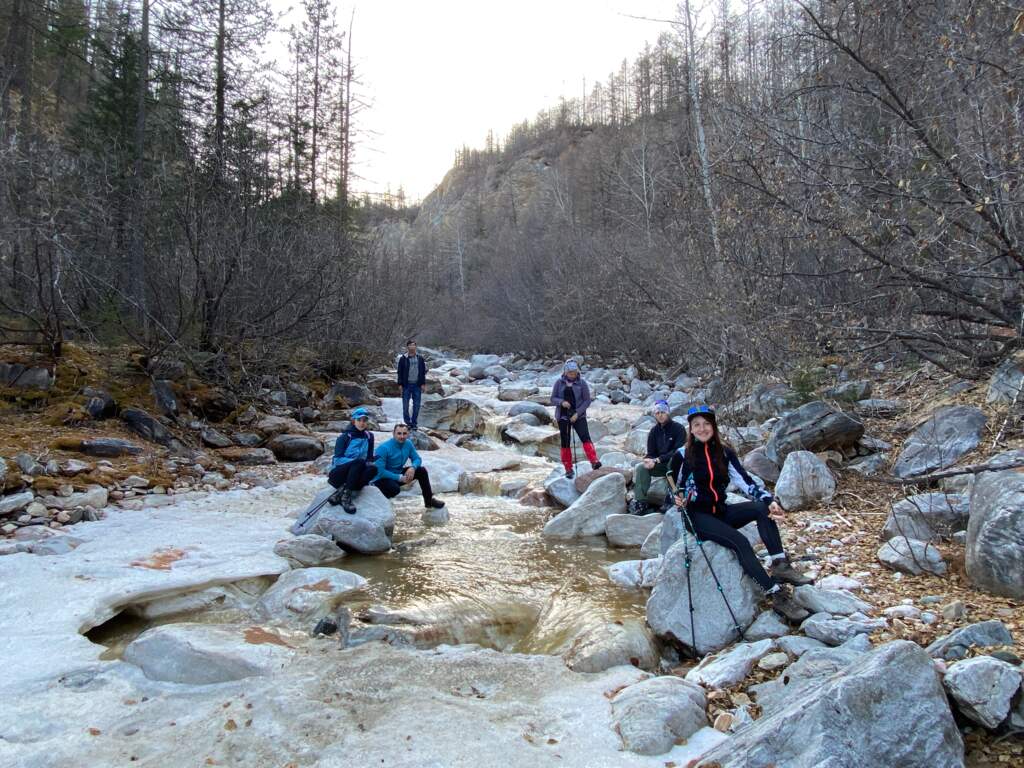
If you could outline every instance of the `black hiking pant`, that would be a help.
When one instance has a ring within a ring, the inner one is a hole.
[[[760,538],[772,556],[783,553],[781,537],[777,524],[769,516],[768,506],[762,502],[751,501],[743,503],[718,505],[716,514],[707,506],[695,507],[691,504],[683,515],[684,523],[688,512],[694,528],[686,527],[701,540],[713,542],[734,551],[745,573],[750,576],[765,592],[775,586],[775,582],[766,572],[754,552],[750,543],[738,529],[756,520]]]
[[[571,440],[571,430],[575,429],[576,433],[580,440],[581,444],[592,443],[586,417],[579,417],[574,424],[568,419],[560,420],[558,423],[560,435],[560,448],[569,448]]]
[[[364,459],[356,459],[333,468],[328,475],[328,483],[335,488],[342,488],[343,486],[354,493],[366,486],[376,473],[376,467]]]
[[[425,504],[429,504],[432,499],[432,492],[427,469],[422,466],[415,469],[414,479],[419,482],[422,495]],[[379,488],[386,498],[392,498],[398,495],[401,490],[401,485],[400,481],[388,478],[382,478],[372,483]]]

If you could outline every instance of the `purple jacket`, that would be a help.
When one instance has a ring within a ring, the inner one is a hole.
[[[551,404],[555,406],[555,421],[563,419],[561,402],[565,399],[564,395],[566,387],[571,387],[576,405],[575,412],[579,418],[583,418],[587,409],[591,402],[591,397],[589,387],[582,377],[578,377],[574,382],[570,382],[564,374],[553,385],[551,400]],[[572,414],[567,414],[564,418],[568,419]]]

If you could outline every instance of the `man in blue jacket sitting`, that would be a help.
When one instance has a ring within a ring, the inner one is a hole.
[[[403,484],[418,480],[426,508],[443,508],[446,503],[433,497],[427,470],[422,465],[422,460],[409,437],[411,430],[405,423],[396,425],[393,431],[393,438],[388,440],[376,449],[375,466],[378,474],[373,482],[388,499],[398,495]]]

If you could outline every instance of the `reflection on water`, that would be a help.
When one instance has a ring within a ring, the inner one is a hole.
[[[381,604],[410,620],[455,628],[456,639],[522,652],[555,653],[585,627],[644,615],[644,601],[641,593],[622,589],[608,579],[605,568],[617,560],[637,558],[637,551],[608,549],[604,537],[572,542],[557,542],[541,538],[540,531],[551,510],[523,507],[514,500],[500,497],[447,495],[445,499],[452,519],[443,528],[427,527],[419,520],[422,509],[418,501],[401,499],[396,504],[395,551],[379,557],[348,556],[341,565],[368,578],[371,584],[351,604],[355,613],[371,604]],[[400,552],[402,543],[413,544],[419,540],[428,541]]]

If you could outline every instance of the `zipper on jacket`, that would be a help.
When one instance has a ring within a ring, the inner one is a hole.
[[[714,498],[715,506],[719,501],[719,497],[716,490],[714,488],[714,473],[710,456],[708,443],[705,443],[705,452],[709,474],[709,488]]]

